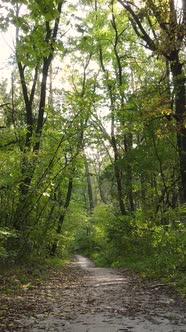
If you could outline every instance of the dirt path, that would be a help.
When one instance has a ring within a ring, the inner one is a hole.
[[[75,280],[64,286],[57,277],[54,281],[46,282],[42,289],[40,286],[38,289],[27,294],[27,300],[29,303],[29,297],[35,295],[35,305],[38,301],[43,310],[35,309],[32,307],[30,311],[27,310],[17,317],[17,328],[10,331],[27,331],[38,332],[42,331],[87,332],[104,332],[127,331],[142,332],[146,331],[165,332],[186,332],[186,314],[185,316],[186,301],[165,286],[160,284],[141,281],[137,276],[126,269],[95,268],[94,264],[87,259],[81,256],[76,256],[76,261],[72,263],[71,268],[76,275],[77,271],[79,281]],[[30,302],[33,304],[33,298]]]

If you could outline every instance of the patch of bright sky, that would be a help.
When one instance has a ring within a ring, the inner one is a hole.
[[[0,82],[5,78],[10,79],[13,68],[13,63],[12,58],[14,54],[15,48],[15,37],[16,33],[15,31],[15,27],[12,26],[5,32],[0,31]],[[64,5],[63,10],[66,14],[65,21],[65,25],[68,20],[68,23],[65,31],[62,30],[64,34],[63,39],[64,46],[67,47],[68,39],[70,37],[80,37],[81,33],[76,29],[76,24],[80,22],[78,22],[78,17],[82,19],[86,16],[87,11],[85,6],[80,5],[78,0],[67,1]],[[59,58],[54,61],[54,66],[57,68],[56,73],[60,71],[61,68]],[[71,5],[75,7],[78,4],[77,10],[73,13],[67,8]],[[56,82],[53,83],[58,86],[59,85],[58,76],[59,75],[55,74]],[[62,68],[68,64],[69,60],[65,58]],[[2,12],[2,7],[1,9],[1,14],[6,14]],[[23,10],[26,11],[25,7]],[[63,29],[63,22],[62,27]]]
[[[12,69],[10,57],[13,54],[15,46],[15,29],[14,27],[10,27],[7,32],[0,32],[0,81],[5,78],[10,78]],[[87,14],[86,13],[85,7],[81,7],[81,5],[77,5],[79,6],[74,16],[77,17],[83,17]],[[77,34],[77,38],[79,34],[75,28],[75,26],[73,29],[73,24],[75,24],[75,19],[73,23],[73,17],[71,14],[71,17],[69,16],[71,20],[71,26],[72,26],[69,33],[73,35],[74,38]],[[182,0],[175,0],[176,7],[179,9],[182,8]],[[78,4],[78,0],[74,0],[70,3],[72,3],[72,5],[76,5]],[[67,1],[67,5],[71,2],[69,1],[68,3]]]
[[[7,32],[1,32],[0,35],[0,80],[7,78],[11,76],[12,67],[11,65],[12,59],[11,61],[11,56],[13,56],[15,47],[15,29],[14,27],[10,27]]]

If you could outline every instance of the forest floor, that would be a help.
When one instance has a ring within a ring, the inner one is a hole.
[[[46,279],[36,281],[30,284],[22,284],[21,289],[8,293],[2,291],[0,298],[0,331],[4,332],[9,331],[38,332],[42,331],[87,332],[104,332],[127,331],[142,332],[146,331],[165,332],[186,332],[186,299],[179,295],[172,289],[165,285],[157,282],[151,282],[142,280],[134,273],[124,268],[117,269],[107,268],[96,268],[93,263],[86,258],[81,256],[76,256],[74,262],[66,266],[59,271],[52,269]]]

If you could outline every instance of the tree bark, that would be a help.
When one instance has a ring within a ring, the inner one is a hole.
[[[118,164],[119,158],[118,153],[115,136],[113,134],[112,139],[112,145],[114,153],[114,171],[117,185],[118,199],[121,215],[126,215],[126,211],[123,199],[123,191],[122,180],[122,176],[120,168]]]
[[[126,191],[129,204],[130,210],[132,213],[135,209],[133,194],[133,190],[132,186],[133,180],[132,167],[130,163],[130,160],[127,160],[126,171]],[[129,133],[124,135],[124,144],[126,156],[127,158],[132,150],[133,138],[131,133]]]
[[[57,235],[61,234],[61,232],[65,217],[67,210],[70,204],[72,192],[73,186],[73,179],[72,176],[69,180],[67,192],[65,201],[64,205],[63,209],[64,207],[63,213],[61,213],[59,217],[58,222],[56,233]],[[51,250],[50,252],[52,256],[56,256],[58,244],[58,239],[56,238],[53,243],[52,246]]]
[[[175,98],[175,117],[177,124],[177,144],[178,148],[180,165],[181,181],[181,201],[182,203],[186,202],[186,138],[185,117],[186,119],[185,110],[185,79],[183,69],[183,65],[179,62],[178,58],[177,61],[171,63],[171,69],[173,77],[174,92]]]
[[[90,174],[88,162],[87,161],[85,156],[85,168],[87,180],[87,189],[88,193],[89,205],[90,213],[94,208],[94,203],[93,194],[92,185],[91,176]]]

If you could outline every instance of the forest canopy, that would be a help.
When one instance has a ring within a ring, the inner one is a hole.
[[[140,258],[146,270],[156,274],[179,275],[185,270],[186,166],[185,78],[185,39],[186,1],[162,0],[131,1],[119,0],[80,0],[74,1],[66,0],[19,0],[2,0],[0,7],[0,29],[6,38],[10,29],[14,30],[14,44],[9,61],[10,72],[0,80],[0,223],[0,261],[5,264],[18,262],[41,257],[58,256],[63,258],[75,252],[82,252],[94,258],[98,264],[121,266],[138,264]]]

